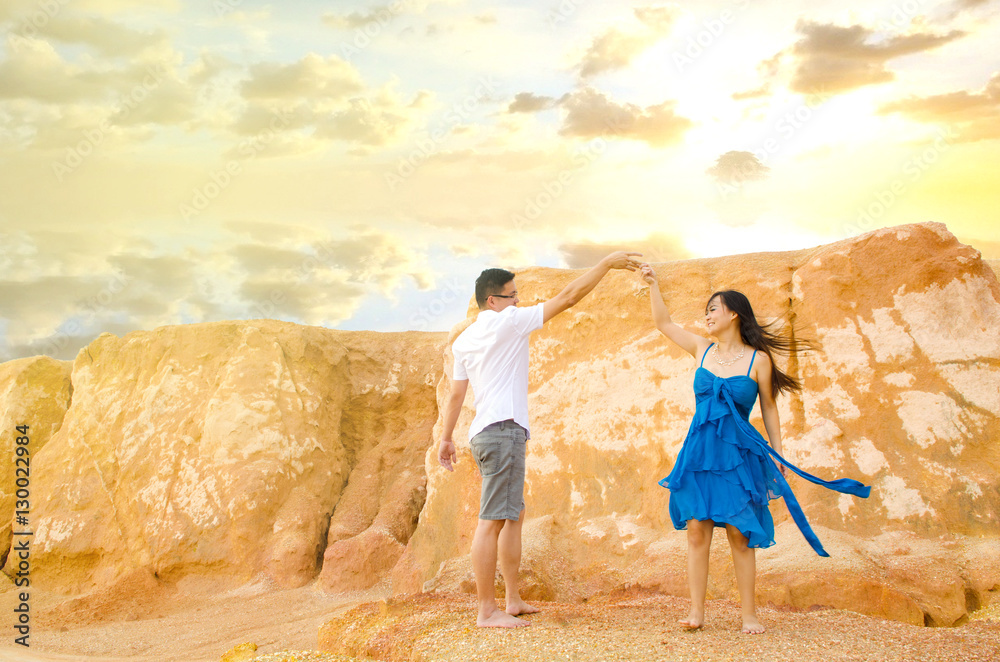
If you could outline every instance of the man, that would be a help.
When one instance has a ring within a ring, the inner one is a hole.
[[[521,527],[526,513],[523,500],[526,442],[530,435],[527,406],[529,351],[529,335],[555,316],[575,305],[592,290],[611,269],[635,270],[641,264],[632,257],[640,253],[615,252],[607,256],[597,265],[570,283],[552,299],[528,308],[518,308],[519,299],[513,273],[502,269],[486,269],[476,281],[476,300],[480,310],[476,320],[454,341],[452,348],[455,359],[451,393],[444,418],[444,426],[439,451],[439,463],[451,472],[458,457],[452,437],[470,382],[474,389],[476,414],[469,430],[470,446],[482,477],[481,507],[471,552],[479,602],[477,625],[481,627],[517,627],[531,624],[517,616],[539,611],[523,601],[519,595],[518,574],[521,552]],[[498,556],[506,590],[506,610],[497,609],[494,585]]]

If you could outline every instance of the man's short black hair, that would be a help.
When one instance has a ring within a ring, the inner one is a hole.
[[[499,268],[491,268],[483,271],[477,279],[475,290],[477,304],[480,310],[486,309],[486,300],[490,295],[501,294],[507,283],[515,279],[515,274],[507,270]]]

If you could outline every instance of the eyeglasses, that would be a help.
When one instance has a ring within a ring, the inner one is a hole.
[[[516,294],[510,295],[494,294],[488,296],[493,296],[493,297],[509,299],[516,298],[518,294],[514,293]]]

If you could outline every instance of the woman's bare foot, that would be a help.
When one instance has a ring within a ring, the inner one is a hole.
[[[761,624],[756,615],[751,616],[744,616],[742,632],[745,634],[761,634],[765,632],[766,628]]]
[[[477,619],[477,627],[490,627],[509,628],[530,626],[530,622],[520,619],[501,610],[497,609],[488,616],[484,617],[481,614]]]
[[[698,613],[692,610],[687,618],[681,619],[678,622],[687,629],[700,629],[704,624],[704,613]]]
[[[506,613],[515,616],[539,612],[539,608],[532,606],[520,599],[512,600],[508,599],[506,603]]]

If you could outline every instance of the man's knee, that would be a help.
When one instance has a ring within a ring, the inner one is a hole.
[[[486,535],[497,536],[500,532],[506,523],[506,520],[492,520],[480,519],[478,522],[478,530]]]

